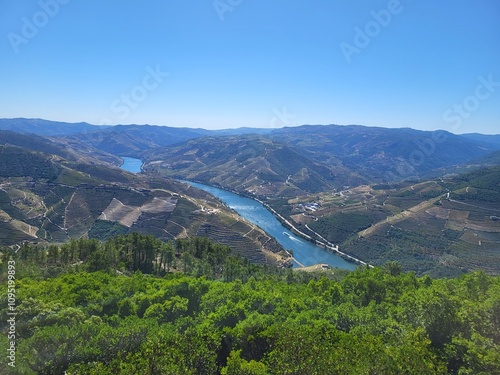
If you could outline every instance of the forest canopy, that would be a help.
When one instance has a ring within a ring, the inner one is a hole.
[[[74,240],[67,244],[45,248],[25,246],[16,253],[4,249],[1,276],[0,311],[5,318],[8,311],[8,259],[15,262],[16,355],[15,367],[9,366],[7,355],[0,357],[1,373],[9,374],[114,374],[420,374],[500,374],[500,278],[488,276],[482,272],[470,273],[455,279],[433,279],[402,272],[397,262],[373,269],[360,268],[350,273],[335,270],[325,273],[311,273],[253,265],[230,254],[230,249],[205,239],[193,238],[164,243],[149,236],[134,234],[115,237],[103,243],[93,240]],[[8,324],[4,318],[1,324],[1,346],[9,348]]]

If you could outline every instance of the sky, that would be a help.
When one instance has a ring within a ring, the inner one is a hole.
[[[443,129],[457,134],[473,132],[500,134],[500,2],[496,0],[358,0],[35,0],[0,0],[0,118],[26,117],[68,122],[88,122],[94,124],[148,124],[215,129],[243,127],[269,128],[307,124],[354,124],[388,127],[408,127],[424,130]]]

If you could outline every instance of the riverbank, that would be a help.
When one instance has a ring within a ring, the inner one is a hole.
[[[305,233],[298,228],[288,219],[279,213],[268,204],[257,197],[230,189],[218,186],[214,186],[206,185],[202,182],[194,181],[185,181],[183,182],[191,183],[201,188],[205,186],[205,190],[221,198],[220,194],[217,195],[216,190],[237,196],[244,199],[248,199],[257,203],[281,225],[283,229],[290,231],[291,236],[285,232],[275,233],[274,237],[292,257],[292,261],[299,267],[306,267],[314,264],[329,263],[325,260],[332,256],[341,259],[349,264],[367,266],[366,262],[349,255],[339,250],[337,246],[329,242],[317,233],[311,230],[319,238],[323,239],[323,241],[318,240]],[[288,241],[294,243],[288,247],[296,250],[298,238],[304,239],[307,242],[299,241],[310,245],[309,253],[297,257],[295,250],[291,253],[283,243],[283,238],[281,240],[277,237],[287,237]],[[343,266],[336,261],[330,266],[350,269],[354,269],[353,266]],[[264,227],[263,229],[269,233]],[[314,262],[310,261],[314,258]],[[293,235],[297,236],[295,239]],[[325,253],[330,255],[324,255]]]
[[[183,182],[206,191],[217,197],[222,201],[231,209],[261,229],[269,236],[279,243],[282,248],[288,253],[290,261],[294,264],[300,267],[306,267],[315,264],[327,263],[333,267],[342,268],[354,271],[355,267],[353,264],[367,264],[339,251],[332,245],[330,249],[327,244],[317,240],[295,227],[292,223],[277,212],[270,206],[256,197],[248,194],[243,194],[235,190],[207,185],[202,182],[194,181],[190,181],[179,179],[179,181]],[[123,163],[121,168],[134,173],[139,173],[144,165],[140,159],[123,157]],[[233,203],[238,202],[235,206],[227,203],[217,191],[224,192],[234,197],[224,197]],[[235,207],[243,207],[257,205],[259,207],[252,207],[252,212],[244,212],[238,211]],[[245,199],[252,203],[248,203],[241,201]],[[265,211],[257,214],[254,213],[260,210]]]
[[[330,249],[327,243],[319,241],[299,229],[289,220],[280,214],[268,204],[257,197],[235,191],[231,189],[206,185],[201,182],[195,181],[183,181],[194,186],[202,189],[216,196],[229,207],[248,220],[258,226],[279,242],[281,246],[293,256],[292,260],[295,265],[300,267],[326,263],[333,267],[342,268],[350,270],[354,270],[356,264],[360,264],[365,265],[366,263],[349,256],[337,250],[332,244]]]
[[[340,256],[347,260],[360,265],[367,266],[373,269],[373,266],[366,262],[340,251],[338,245],[334,245],[323,237],[318,233],[313,230],[306,225],[306,228],[324,241],[324,242],[319,241],[315,239],[303,232],[296,228],[292,223],[277,212],[271,206],[264,202],[254,198],[254,199],[260,203],[265,207],[283,223],[288,227],[295,233],[303,238],[312,242],[319,246],[326,247],[324,248],[336,253]]]

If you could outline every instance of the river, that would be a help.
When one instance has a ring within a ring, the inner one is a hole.
[[[123,163],[120,167],[128,172],[137,173],[141,172],[142,161],[139,159],[128,157],[122,157],[123,161]]]
[[[281,223],[275,216],[258,201],[221,189],[199,183],[187,181],[183,181],[193,186],[208,192],[217,197],[229,207],[234,210],[241,216],[250,222],[258,226],[278,241],[283,248],[292,252],[295,259],[304,266],[308,266],[320,263],[327,264],[334,267],[351,270],[356,268],[355,264],[347,261],[336,254],[295,235],[285,227]],[[120,167],[132,173],[140,172],[141,160],[132,158],[123,158],[125,163]]]
[[[308,266],[320,263],[327,264],[334,267],[352,270],[356,268],[355,264],[347,261],[336,254],[295,235],[285,227],[281,223],[270,211],[257,201],[228,191],[203,184],[187,181],[182,181],[208,192],[217,197],[229,207],[234,210],[241,216],[250,222],[258,226],[278,241],[282,247],[288,250],[292,250],[294,258],[304,266]]]

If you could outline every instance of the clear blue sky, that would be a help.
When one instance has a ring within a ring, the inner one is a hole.
[[[443,129],[458,133],[471,132],[500,133],[500,2],[496,0],[422,0],[358,1],[336,0],[44,0],[39,1],[0,0],[0,117],[29,117],[71,122],[152,124],[210,128],[291,126],[305,124],[358,124],[388,127],[409,127],[426,130]]]

